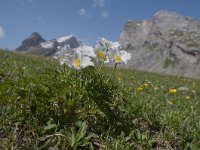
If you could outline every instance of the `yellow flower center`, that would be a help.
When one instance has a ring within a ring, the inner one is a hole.
[[[121,56],[116,54],[115,56],[114,54],[114,60],[118,62],[121,62],[122,61]]]
[[[102,59],[105,59],[106,57],[105,53],[101,50],[98,50],[97,53],[98,57]]]
[[[81,62],[79,58],[73,60],[73,65],[77,67],[80,67],[80,64]]]

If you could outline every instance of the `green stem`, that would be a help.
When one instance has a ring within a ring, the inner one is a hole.
[[[77,76],[78,73],[76,69],[75,71],[75,79],[76,77],[75,81],[75,85],[76,89],[75,89],[77,93],[77,78],[78,74]]]
[[[77,96],[77,87],[78,89],[77,84],[77,79],[78,73],[76,69],[75,72],[75,85],[73,84],[74,89],[73,87],[73,93],[72,102],[71,106],[74,107],[76,102]]]
[[[99,73],[101,71],[104,64],[104,61],[106,60],[102,61],[101,65],[99,69]]]
[[[107,80],[107,84],[109,82],[115,71],[117,66],[117,63],[115,63],[115,65],[108,79]]]
[[[103,66],[106,59],[106,57],[105,57],[101,64],[100,68],[99,69],[99,73],[101,71]],[[106,55],[108,51],[108,50],[107,48],[106,51]]]
[[[65,73],[66,70],[66,64],[64,62],[63,67]]]

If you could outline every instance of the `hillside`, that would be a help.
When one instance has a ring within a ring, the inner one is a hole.
[[[167,11],[159,11],[151,18],[143,20],[131,20],[127,21],[124,27],[123,31],[120,36],[120,42],[123,48],[127,49],[132,55],[132,59],[129,64],[128,68],[132,68],[154,72],[158,72],[170,74],[179,75],[196,78],[200,78],[200,21],[193,18],[181,15],[175,12]]]
[[[117,69],[109,80],[112,70],[111,68],[104,68],[100,71],[99,66],[89,67],[79,70],[73,70],[65,66],[61,66],[58,62],[50,58],[0,50],[0,107],[1,111],[0,116],[0,149],[86,149],[146,149],[200,149],[200,124],[199,119],[200,113],[199,109],[200,105],[199,100],[200,80],[196,80],[182,77],[172,76],[166,76],[140,71],[124,69]]]

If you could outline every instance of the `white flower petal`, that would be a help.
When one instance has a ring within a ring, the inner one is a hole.
[[[91,46],[83,45],[75,49],[75,51],[80,51],[82,55],[88,56],[91,57],[96,57],[96,54],[94,52],[94,48]]]
[[[60,61],[60,63],[62,66],[65,62],[64,61]]]
[[[113,42],[112,45],[112,49],[120,49],[120,45],[119,42]]]
[[[81,60],[81,68],[84,68],[88,66],[94,66],[94,64],[95,63],[91,62],[91,58],[84,56],[83,56]]]
[[[119,53],[123,62],[127,64],[127,61],[131,59],[131,54],[123,50],[124,51],[120,51]]]

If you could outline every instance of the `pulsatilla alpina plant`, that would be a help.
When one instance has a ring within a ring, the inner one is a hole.
[[[106,127],[106,121],[108,126],[117,127],[122,126],[122,122],[125,126],[125,124],[122,118],[124,118],[120,114],[118,107],[121,103],[126,103],[122,101],[124,97],[122,90],[121,92],[117,84],[112,78],[117,65],[121,63],[126,63],[130,58],[130,54],[123,50],[121,50],[119,43],[106,40],[103,38],[99,40],[96,46],[92,47],[86,46],[82,46],[75,49],[71,49],[69,45],[63,47],[59,47],[59,51],[56,53],[56,57],[60,59],[60,64],[65,68],[64,71],[68,74],[74,74],[70,77],[74,76],[75,83],[71,83],[75,88],[75,94],[73,98],[77,99],[78,98],[84,106],[83,105],[82,113],[81,117],[91,118],[89,120],[95,119],[96,122],[100,121],[103,117],[98,118],[98,121],[96,116],[98,116],[101,114],[106,117],[107,120],[104,120]],[[103,64],[109,62],[115,64],[113,70],[109,76],[102,71]],[[99,68],[95,68],[95,64],[91,61],[100,62],[101,64]],[[91,110],[98,112],[94,115],[90,115]],[[75,69],[75,73],[71,69],[66,69],[66,65],[71,68]]]
[[[49,147],[53,141],[53,145],[58,145],[59,142],[70,139],[71,138],[64,138],[66,135],[61,135],[60,131],[66,130],[67,136],[72,135],[67,133],[69,128],[74,127],[74,123],[78,120],[86,121],[88,128],[92,132],[96,133],[100,135],[106,130],[110,129],[114,135],[119,134],[123,131],[128,134],[129,130],[129,122],[126,121],[125,114],[120,111],[120,107],[126,106],[126,97],[124,93],[120,88],[117,81],[114,80],[114,74],[117,64],[122,63],[126,63],[130,56],[126,51],[122,51],[119,44],[103,39],[101,39],[95,47],[86,46],[82,46],[73,50],[68,44],[63,47],[58,47],[58,51],[55,56],[60,62],[60,67],[55,69],[48,69],[44,70],[40,78],[40,81],[32,81],[26,92],[29,100],[30,112],[37,121],[39,126],[46,126],[46,122],[48,122],[50,117],[53,128],[45,132],[40,129],[38,132],[39,136],[44,137],[39,142],[40,147]],[[108,75],[103,71],[103,67],[106,62],[109,62],[115,64],[112,72]],[[76,141],[79,142],[73,144],[68,141],[64,144],[70,143],[69,147],[76,144],[76,148],[84,145],[78,143],[83,143],[84,137]],[[101,49],[104,56],[98,54]],[[83,146],[87,148],[90,142]],[[100,62],[100,67],[96,64]],[[88,131],[84,131],[86,136]],[[32,78],[28,81],[31,82]],[[73,128],[74,131],[77,128]],[[52,136],[49,136],[50,132]],[[92,136],[90,140],[94,137]]]

